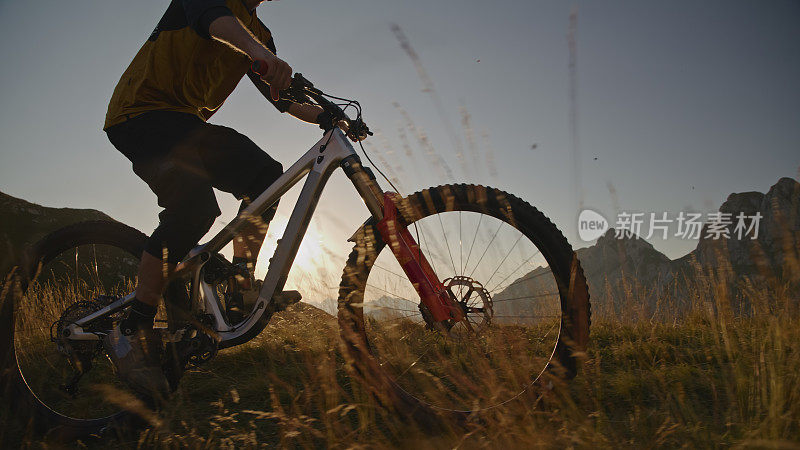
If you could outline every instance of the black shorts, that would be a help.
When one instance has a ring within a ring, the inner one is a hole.
[[[158,198],[158,205],[165,209],[159,214],[160,223],[149,239],[146,250],[154,256],[162,258],[164,248],[168,250],[168,261],[178,263],[207,231],[220,211],[212,188],[231,193],[239,199],[254,199],[282,174],[282,165],[269,156],[247,137],[230,128],[206,123],[196,116],[190,114],[166,111],[154,111],[140,115],[108,128],[106,132],[112,144],[132,162],[134,172],[147,183]],[[273,208],[265,216],[268,221],[274,214]]]

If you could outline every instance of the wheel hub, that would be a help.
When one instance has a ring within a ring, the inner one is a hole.
[[[69,339],[70,332],[68,327],[76,321],[101,309],[103,305],[94,301],[78,301],[67,308],[58,320],[51,325],[50,334],[50,340],[56,344],[58,351],[68,357],[77,357],[80,361],[91,360],[102,348],[99,341],[77,341]]]

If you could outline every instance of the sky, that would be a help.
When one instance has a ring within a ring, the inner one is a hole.
[[[733,192],[766,191],[781,177],[798,177],[800,155],[800,1],[539,1],[405,0],[286,0],[262,4],[257,13],[273,32],[279,55],[328,93],[359,100],[375,137],[366,142],[367,151],[405,193],[453,181],[487,184],[518,195],[544,212],[561,228],[576,248],[588,245],[575,235],[579,204],[601,213],[613,223],[618,212],[712,212]],[[0,185],[0,191],[46,206],[94,208],[149,234],[157,224],[158,208],[153,194],[133,173],[129,163],[108,141],[101,129],[110,96],[122,72],[155,26],[169,3],[165,0],[112,1],[0,0]],[[320,138],[320,129],[277,113],[245,79],[211,121],[238,129],[287,167]],[[349,245],[346,240],[368,214],[343,173],[336,173],[323,196],[298,261],[314,262],[333,278],[339,276]],[[575,133],[570,132],[569,12],[576,12]],[[674,238],[649,241],[672,259],[691,251],[697,242]],[[395,23],[409,40],[430,83],[426,84],[392,28]],[[453,174],[424,159],[423,134]],[[217,193],[224,218],[233,218],[238,204],[229,194]],[[283,201],[274,231],[290,213],[291,201]],[[418,157],[412,160],[404,154],[404,138]],[[223,225],[220,218],[211,233]]]

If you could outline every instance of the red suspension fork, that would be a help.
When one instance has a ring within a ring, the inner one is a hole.
[[[397,193],[385,192],[383,199],[383,218],[378,224],[378,229],[383,240],[390,248],[420,297],[422,303],[426,306],[435,322],[440,322],[452,319],[459,323],[463,318],[463,312],[450,298],[448,291],[437,276],[403,221],[398,215],[395,197],[399,197]]]

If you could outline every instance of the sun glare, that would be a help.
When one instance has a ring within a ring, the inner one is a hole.
[[[295,258],[294,263],[287,282],[287,288],[296,288],[304,275],[315,272],[324,265],[326,255],[322,248],[323,237],[313,222],[309,226]],[[273,255],[277,246],[277,240],[283,236],[289,219],[281,216],[276,216],[270,224],[268,233],[258,258],[255,271],[258,278],[263,278],[266,274],[270,259]]]

